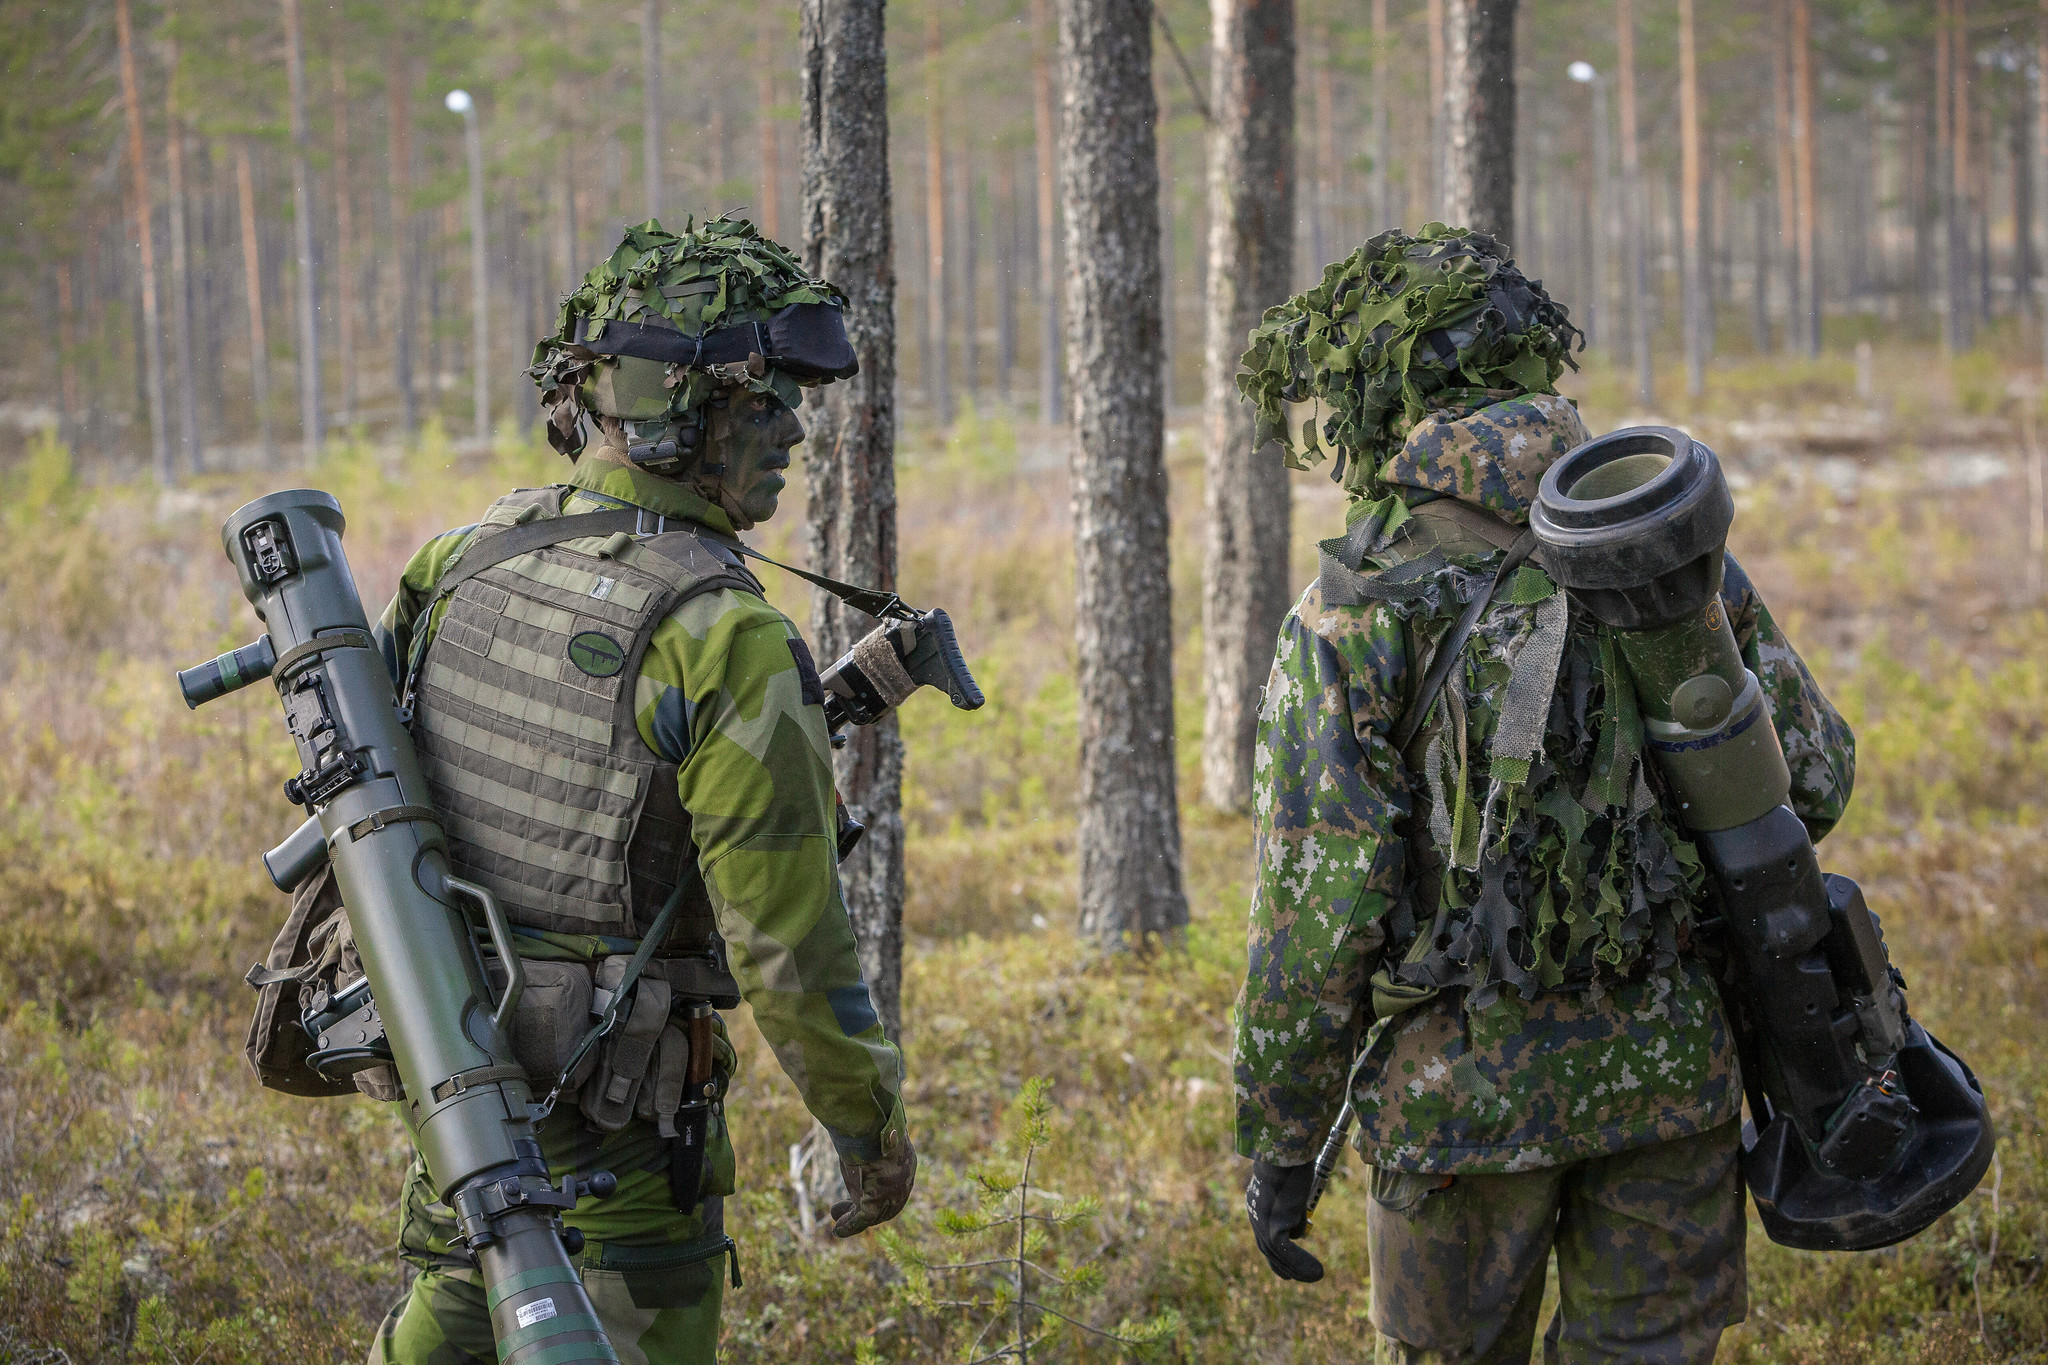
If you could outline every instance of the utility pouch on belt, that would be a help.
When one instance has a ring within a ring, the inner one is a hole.
[[[567,1063],[588,1026],[593,992],[592,968],[582,962],[521,959],[526,984],[514,1011],[511,1029],[514,1056],[537,1094],[546,1094]],[[494,955],[485,957],[487,971],[493,990],[501,995],[509,978],[504,966]],[[592,1050],[579,1062],[568,1083],[572,1087],[582,1085],[599,1063],[598,1054]]]
[[[598,1049],[596,1070],[582,1086],[578,1102],[588,1124],[601,1131],[618,1131],[633,1117],[648,1071],[658,1061],[657,1053],[673,999],[670,984],[644,973],[633,988],[633,998],[621,1011],[619,1023]],[[618,989],[630,957],[618,955],[605,958],[596,971],[596,989],[608,995]]]

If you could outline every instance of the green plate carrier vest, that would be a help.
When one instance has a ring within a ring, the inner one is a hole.
[[[696,527],[640,537],[626,533],[570,538],[532,548],[466,577],[453,589],[442,624],[415,667],[412,731],[457,874],[490,888],[513,924],[557,933],[641,936],[696,857],[677,787],[677,767],[649,749],[636,724],[635,690],[642,659],[656,627],[691,597],[727,588],[758,594],[762,586],[713,532]],[[560,517],[568,488],[517,491],[499,500],[444,578],[512,527]],[[682,903],[665,949],[698,952],[717,944],[713,912],[700,880]]]

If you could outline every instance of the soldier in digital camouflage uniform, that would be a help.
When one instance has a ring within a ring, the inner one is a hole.
[[[629,952],[678,882],[695,887],[666,943],[681,955],[720,953],[781,1065],[835,1142],[852,1199],[832,1210],[842,1238],[895,1216],[909,1194],[915,1166],[900,1099],[901,1061],[869,1002],[836,873],[837,813],[817,671],[796,626],[766,602],[731,545],[775,511],[793,446],[801,441],[799,378],[755,356],[714,369],[612,358],[573,343],[606,318],[694,334],[761,321],[792,304],[842,301],[745,222],[717,220],[677,235],[645,223],[565,303],[561,329],[536,354],[554,439],[576,462],[565,487],[509,494],[473,525],[439,535],[413,557],[377,631],[395,675],[414,677],[415,733],[459,873],[492,886],[515,925],[533,996],[543,963],[588,970]],[[595,1080],[568,1090],[538,1131],[554,1175],[614,1171],[620,1188],[564,1218],[584,1235],[580,1275],[623,1362],[713,1361],[725,1278],[739,1279],[737,1251],[723,1229],[722,1198],[735,1190],[735,1158],[721,1111],[714,1115],[694,1204],[677,1206],[674,1087],[661,1069],[670,988],[649,985],[667,950],[651,964],[624,1030],[607,1049],[647,1041],[617,1083],[640,1101],[614,1105],[593,1091],[618,1053],[603,1052]],[[454,1365],[497,1358],[478,1272],[450,1246],[457,1229],[416,1158],[401,1201],[400,1252],[418,1275],[380,1328],[370,1359],[392,1365]],[[445,598],[436,589],[472,546],[539,519],[632,508],[648,537],[577,538],[504,562]],[[694,447],[666,475],[647,470],[646,447],[690,431]],[[718,1092],[727,1089],[737,1059],[716,1022]],[[584,407],[592,408],[603,440],[583,450]]]
[[[1249,926],[1249,974],[1236,1011],[1237,1146],[1255,1165],[1247,1196],[1257,1242],[1280,1277],[1316,1281],[1323,1267],[1301,1246],[1313,1161],[1348,1092],[1360,1121],[1356,1144],[1371,1169],[1368,1237],[1378,1361],[1527,1362],[1553,1251],[1563,1299],[1545,1335],[1545,1360],[1710,1362],[1722,1329],[1746,1313],[1737,1056],[1695,928],[1705,909],[1701,861],[1666,808],[1613,640],[1531,564],[1504,581],[1404,751],[1393,740],[1438,642],[1524,529],[1544,469],[1588,437],[1572,404],[1553,392],[1574,329],[1491,238],[1430,225],[1417,237],[1386,233],[1326,273],[1323,285],[1266,314],[1239,381],[1299,468],[1318,458],[1310,429],[1299,446],[1280,423],[1282,401],[1312,401],[1350,497],[1346,535],[1324,542],[1320,573],[1283,624],[1260,718],[1255,764],[1256,880]],[[1817,840],[1840,819],[1853,782],[1853,740],[1731,555],[1721,593],[1747,663],[1763,684],[1794,775],[1790,804]],[[1524,654],[1555,677],[1539,749],[1501,753],[1495,735]]]

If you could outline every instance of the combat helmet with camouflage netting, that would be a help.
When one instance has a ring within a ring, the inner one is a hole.
[[[1357,500],[1377,500],[1389,492],[1383,465],[1399,453],[1411,432],[1428,416],[1460,416],[1525,394],[1553,394],[1579,333],[1563,308],[1517,269],[1504,244],[1484,233],[1432,223],[1415,235],[1389,229],[1326,269],[1319,285],[1267,310],[1243,357],[1238,389],[1258,410],[1256,444],[1279,440],[1290,468],[1312,469],[1334,450],[1333,479]],[[1295,433],[1286,416],[1287,403],[1312,403],[1314,410]]]
[[[622,422],[634,462],[660,474],[684,471],[703,448],[706,405],[737,389],[774,395],[793,409],[801,403],[801,389],[856,375],[859,367],[844,330],[842,291],[810,275],[792,253],[741,218],[725,215],[672,232],[653,219],[627,229],[618,248],[564,299],[555,332],[537,344],[528,374],[540,388],[550,444],[573,459],[584,449],[586,412]]]

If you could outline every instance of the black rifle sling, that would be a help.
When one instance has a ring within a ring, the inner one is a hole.
[[[1536,548],[1537,540],[1533,530],[1524,530],[1508,548],[1506,556],[1493,576],[1481,588],[1437,646],[1423,679],[1420,689],[1395,729],[1392,742],[1397,752],[1404,755],[1426,718],[1470,634],[1506,579],[1527,561]]]

